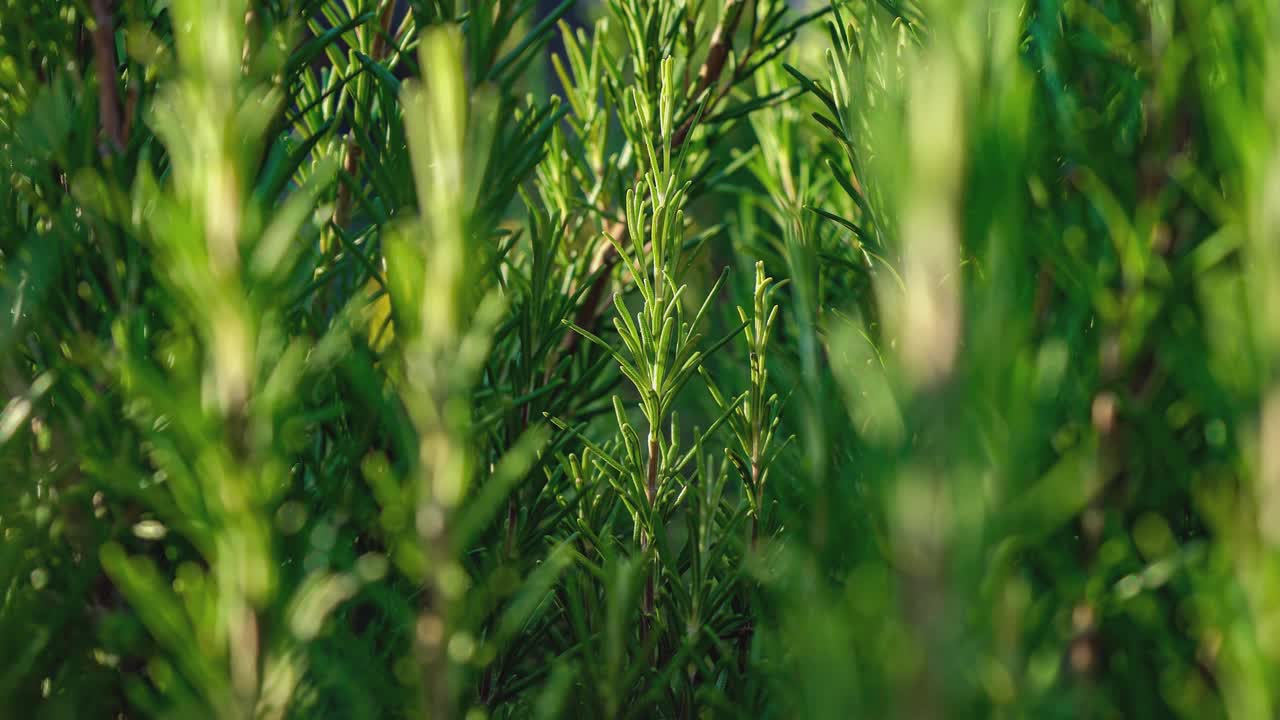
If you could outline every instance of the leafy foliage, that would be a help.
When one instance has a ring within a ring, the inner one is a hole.
[[[44,0],[0,5],[0,293],[9,312],[0,323],[0,587],[0,707],[35,717],[1214,717],[1271,718],[1280,699],[1276,561],[1280,499],[1280,333],[1268,310],[1280,285],[1276,191],[1280,176],[1280,11],[1268,0],[845,0],[804,9],[782,0],[611,0],[605,3],[420,0]]]

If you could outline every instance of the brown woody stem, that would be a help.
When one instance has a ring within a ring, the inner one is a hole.
[[[656,496],[660,449],[656,434],[651,430],[648,446],[648,455],[646,485],[646,492],[649,508],[652,509]],[[648,572],[646,581],[641,622],[642,638],[646,643],[650,633],[651,622],[655,607],[655,589],[654,572]],[[642,553],[647,551],[650,541],[649,533],[642,533],[641,540]]]
[[[380,62],[386,54],[386,37],[389,33],[395,5],[391,0],[386,0],[383,5],[383,10],[379,20],[381,31],[374,35],[371,56],[375,61]],[[348,183],[339,183],[333,220],[336,225],[344,227],[349,220],[352,203],[351,189]],[[343,172],[354,178],[359,168],[361,149],[353,134],[348,138],[343,163]]]
[[[114,28],[111,7],[111,0],[92,0],[95,25],[92,35],[99,86],[99,112],[103,131],[115,151],[122,151],[125,146],[125,137],[117,84],[115,51]]]
[[[724,11],[713,33],[710,47],[698,74],[698,82],[691,96],[696,99],[719,79],[724,70],[735,33],[745,6],[745,0],[726,0]],[[575,324],[593,332],[602,312],[602,299],[609,282],[609,269],[618,259],[617,251],[610,242],[600,246],[589,267],[593,272],[603,269],[594,280],[574,318]],[[689,117],[675,132],[671,140],[671,151],[678,150],[687,139],[698,116]],[[620,246],[628,240],[628,229],[625,222],[613,222],[605,230]],[[579,333],[568,329],[559,347],[561,354],[573,354],[580,341]],[[727,88],[714,96],[709,106],[717,103],[726,95]]]

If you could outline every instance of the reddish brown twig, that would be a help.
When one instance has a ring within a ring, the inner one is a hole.
[[[114,150],[118,152],[124,149],[126,140],[122,120],[117,83],[114,32],[110,0],[92,0],[95,25],[92,35],[98,79],[99,112],[103,131]]]
[[[381,62],[386,52],[386,38],[390,31],[395,3],[390,0],[386,0],[379,21],[380,32],[375,33],[371,50],[371,58],[376,62]],[[340,183],[336,200],[333,221],[339,227],[345,226],[349,220],[352,203],[351,186],[347,183]],[[343,163],[343,171],[353,179],[359,171],[361,148],[353,132],[348,138],[345,149]]]
[[[648,443],[648,457],[646,479],[646,495],[650,508],[655,504],[660,455],[660,449],[657,437],[654,433],[655,429],[651,428]],[[647,643],[649,638],[655,607],[655,573],[651,571],[646,574],[646,580],[641,618],[641,626],[642,642]],[[647,552],[651,539],[647,531],[641,534],[641,553]]]
[[[724,70],[731,49],[733,36],[741,18],[745,0],[726,0],[724,11],[712,35],[710,48],[697,76],[698,80],[691,97],[698,98],[718,81]],[[592,285],[585,294],[574,319],[575,325],[593,331],[603,310],[603,296],[608,286],[610,270],[619,258],[613,243],[606,242],[599,245],[589,267],[592,273],[598,272]],[[675,151],[681,148],[692,130],[698,116],[693,114],[676,130],[671,139],[671,150]],[[629,230],[625,222],[615,220],[606,227],[605,232],[620,246],[627,242]],[[572,354],[576,350],[581,336],[571,328],[566,333],[559,347],[560,354]],[[727,95],[727,87],[714,95],[707,108],[712,107]],[[547,366],[554,367],[556,357]]]

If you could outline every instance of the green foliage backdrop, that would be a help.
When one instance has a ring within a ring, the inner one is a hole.
[[[829,5],[770,0],[254,0],[0,0],[0,640],[0,716],[51,718],[624,718],[1277,717],[1280,699],[1280,10],[1273,0],[836,0]]]

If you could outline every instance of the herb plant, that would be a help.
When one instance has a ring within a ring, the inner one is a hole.
[[[1271,0],[561,0],[0,0],[0,416],[0,717],[427,718],[1274,717],[1280,702],[1280,325],[1273,318],[1280,278],[1280,7]]]

